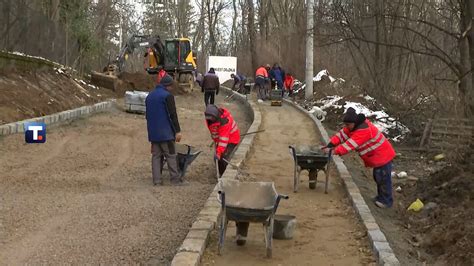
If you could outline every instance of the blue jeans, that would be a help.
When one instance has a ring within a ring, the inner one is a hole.
[[[384,204],[389,207],[392,207],[393,203],[392,190],[392,181],[391,177],[392,167],[392,160],[390,162],[382,166],[373,169],[373,174],[374,180],[377,185],[377,193],[376,200]]]

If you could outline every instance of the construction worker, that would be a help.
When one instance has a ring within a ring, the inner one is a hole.
[[[255,79],[255,84],[257,92],[258,102],[262,102],[267,99],[266,98],[266,88],[269,75],[266,67],[262,65],[256,70]],[[269,65],[266,66],[269,68]]]
[[[224,108],[220,108],[212,103],[206,106],[205,114],[206,124],[210,132],[215,145],[215,155],[214,159],[218,161],[219,176],[222,176],[227,166],[226,160],[230,160],[230,156],[240,141],[240,132],[237,124],[228,110]]]
[[[146,105],[146,114],[148,134],[148,138],[151,143],[152,163],[152,173],[154,185],[163,185],[163,180],[161,174],[163,159],[166,159],[170,176],[170,181],[172,185],[181,185],[185,184],[181,178],[178,170],[177,155],[175,142],[180,142],[182,137],[176,109],[174,97],[170,92],[173,85],[173,78],[166,74],[160,81],[153,91],[149,93],[145,101]]]
[[[219,79],[215,72],[214,68],[210,68],[208,73],[206,73],[204,77],[202,82],[201,91],[204,92],[204,99],[206,106],[210,104],[214,104],[215,96],[216,95],[218,95],[219,91],[220,83]]]
[[[195,74],[195,79],[199,86],[202,88],[203,75],[200,72],[196,71]]]
[[[285,90],[288,94],[288,96],[292,96],[293,89],[294,83],[294,77],[290,74],[292,73],[288,73],[285,75],[284,84],[284,88]]]
[[[367,167],[373,168],[373,177],[377,185],[377,196],[373,199],[376,206],[382,208],[388,208],[393,206],[391,173],[392,169],[392,161],[396,154],[390,142],[385,138],[384,134],[377,129],[363,114],[357,114],[354,108],[351,107],[346,110],[343,120],[345,127],[332,137],[328,145],[322,148],[327,152],[332,148],[335,155],[344,155],[353,150],[357,151]]]
[[[160,84],[161,79],[166,75],[167,75],[166,71],[162,68],[164,67],[160,65],[156,68],[158,69],[157,78],[157,84]]]
[[[242,75],[234,74],[233,73],[230,75],[234,82],[232,86],[232,90],[236,90],[238,92],[243,92],[244,86],[246,81],[246,77]]]

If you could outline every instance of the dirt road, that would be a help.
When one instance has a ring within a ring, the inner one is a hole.
[[[143,115],[128,114],[118,110],[74,122],[69,125],[47,129],[47,143],[35,145],[26,145],[22,134],[11,135],[0,139],[0,265],[39,264],[131,264],[153,262],[161,264],[168,264],[185,236],[195,217],[207,198],[215,180],[215,169],[212,162],[212,154],[208,146],[211,140],[203,119],[204,105],[201,92],[177,97],[178,114],[183,132],[183,142],[194,145],[203,152],[189,168],[185,178],[192,184],[185,187],[152,187],[150,159],[150,146],[147,140],[146,123]],[[242,131],[247,131],[249,123],[241,108],[235,103],[225,106],[231,109]]]
[[[293,193],[292,185],[293,179],[293,161],[289,154],[288,145],[295,144],[318,144],[319,140],[313,122],[295,109],[287,105],[280,107],[271,107],[266,103],[261,105],[262,117],[262,127],[266,130],[257,136],[251,155],[247,160],[244,171],[253,179],[257,179],[261,181],[274,181],[278,192],[289,195],[290,199],[280,203],[278,214],[291,214],[296,216],[298,221],[297,230],[292,240],[274,240],[273,259],[265,259],[265,248],[262,225],[251,224],[249,230],[249,237],[245,246],[239,247],[234,243],[235,227],[232,222],[228,230],[223,256],[217,256],[216,233],[214,232],[203,259],[203,265],[366,265],[372,263],[373,259],[365,235],[344,194],[341,182],[334,173],[331,177],[331,182],[329,194],[324,194],[324,183],[318,183],[316,190],[309,190],[307,182],[308,178],[306,172],[302,173],[302,182],[298,193]],[[319,180],[323,180],[324,175],[320,173]]]

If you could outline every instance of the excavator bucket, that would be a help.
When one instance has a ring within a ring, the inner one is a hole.
[[[91,73],[91,84],[95,85],[96,86],[103,87],[115,91],[117,87],[118,79],[115,75],[110,75],[93,71]]]

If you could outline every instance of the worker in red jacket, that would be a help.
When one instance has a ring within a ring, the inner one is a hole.
[[[294,77],[290,74],[292,73],[286,73],[284,81],[284,88],[286,92],[287,92],[289,96],[292,96],[293,89],[294,83]]]
[[[237,124],[228,110],[224,108],[220,108],[212,104],[208,104],[205,111],[206,124],[210,132],[215,145],[215,158],[218,162],[219,176],[222,176],[227,166],[227,162],[225,160],[230,161],[230,156],[240,141],[240,132]]]
[[[392,170],[392,161],[396,154],[391,144],[385,137],[382,132],[377,129],[363,114],[357,114],[354,108],[348,108],[343,120],[345,127],[332,137],[328,145],[322,148],[326,151],[332,148],[335,155],[344,155],[353,150],[357,151],[367,167],[373,168],[373,176],[377,186],[377,195],[374,200],[375,205],[381,208],[391,207],[393,205],[391,172]]]

